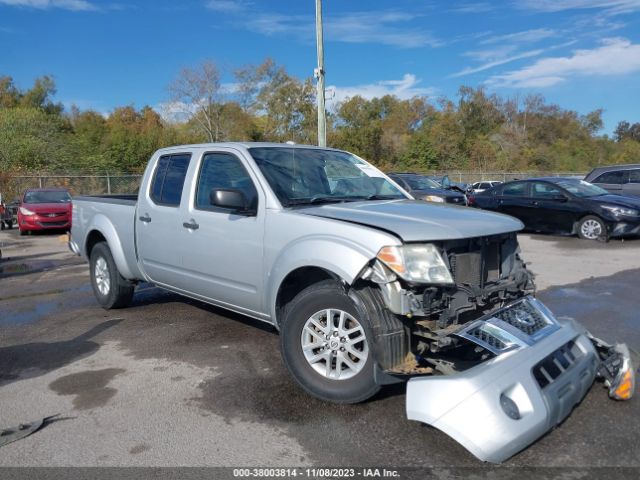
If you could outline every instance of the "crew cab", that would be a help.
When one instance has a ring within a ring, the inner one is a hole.
[[[447,204],[417,201],[390,178],[359,157],[340,150],[285,144],[255,143],[223,143],[171,147],[157,151],[148,164],[137,196],[74,197],[70,249],[89,260],[91,281],[97,301],[106,309],[128,306],[137,283],[142,281],[267,322],[279,329],[283,361],[298,384],[310,394],[330,402],[359,403],[375,395],[386,383],[407,382],[407,417],[429,423],[455,438],[482,460],[501,463],[563,420],[588,391],[597,376],[603,378],[613,398],[629,398],[633,391],[634,374],[625,345],[612,346],[592,337],[574,321],[560,321],[534,297],[533,277],[521,259],[516,234],[524,225],[510,216]]]

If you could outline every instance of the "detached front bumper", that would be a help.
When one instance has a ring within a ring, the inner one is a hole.
[[[633,369],[627,348],[623,346],[596,348],[598,342],[573,320],[560,323],[554,320],[557,328],[550,334],[528,345],[512,349],[468,370],[449,376],[413,378],[408,382],[406,408],[408,418],[429,424],[449,435],[481,460],[499,464],[526,447],[565,419],[586,394],[607,363],[606,359],[619,354],[618,361],[610,361],[612,369],[609,392],[628,392],[634,389]],[[620,387],[626,380],[627,386]]]

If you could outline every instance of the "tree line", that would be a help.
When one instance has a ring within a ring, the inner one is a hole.
[[[0,76],[0,173],[13,175],[35,173],[140,173],[154,150],[169,145],[218,141],[290,141],[315,145],[317,137],[317,117],[313,79],[297,79],[269,58],[260,65],[248,65],[227,73],[210,60],[181,71],[167,89],[169,101],[163,105],[163,116],[149,106],[138,108],[128,105],[115,108],[107,115],[73,106],[67,109],[55,102],[56,86],[52,76],[38,77],[30,88],[19,88],[10,76]],[[371,99],[355,96],[339,103],[328,115],[328,146],[351,151],[387,170],[559,171],[585,171],[596,165],[637,162],[640,158],[640,123],[620,122],[611,137],[602,134],[602,109],[583,115],[548,102],[539,94],[504,97],[479,87],[461,86],[455,99],[418,97],[403,100],[391,95]],[[230,76],[234,82],[224,83],[222,79]]]

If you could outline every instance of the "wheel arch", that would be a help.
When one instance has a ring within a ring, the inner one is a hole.
[[[89,232],[86,237],[84,244],[83,252],[87,259],[90,259],[91,252],[97,243],[102,241],[106,242],[110,250],[115,263],[120,275],[125,278],[131,280],[135,279],[136,277],[129,267],[118,233],[112,223],[103,215],[97,215],[94,219],[93,225],[89,228]]]
[[[363,247],[347,239],[337,239],[319,236],[312,238],[307,238],[283,248],[273,264],[267,275],[266,305],[272,319],[272,323],[278,328],[281,320],[282,309],[288,300],[305,288],[318,282],[329,279],[334,279],[344,285],[351,285],[374,256],[376,252],[369,252]]]
[[[280,324],[285,306],[301,292],[310,286],[326,280],[333,280],[342,284],[347,283],[338,274],[328,269],[317,266],[307,265],[295,269],[288,273],[280,283],[277,292],[275,299],[275,310],[274,323],[278,330]]]

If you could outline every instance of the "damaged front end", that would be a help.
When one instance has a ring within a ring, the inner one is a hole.
[[[408,418],[430,424],[451,436],[482,461],[500,463],[524,448],[565,419],[588,391],[596,378],[603,380],[611,398],[622,400],[631,399],[635,386],[634,372],[628,348],[624,345],[611,346],[593,337],[573,320],[560,321],[540,302],[533,297],[534,290],[533,277],[520,258],[515,234],[500,235],[442,243],[436,246],[443,264],[450,272],[450,282],[426,285],[408,281],[389,255],[377,259],[363,272],[362,279],[378,284],[385,305],[401,323],[401,328],[390,329],[378,328],[374,340],[380,350],[384,351],[386,341],[393,355],[385,354],[378,363],[385,374],[408,380],[406,406]]]

